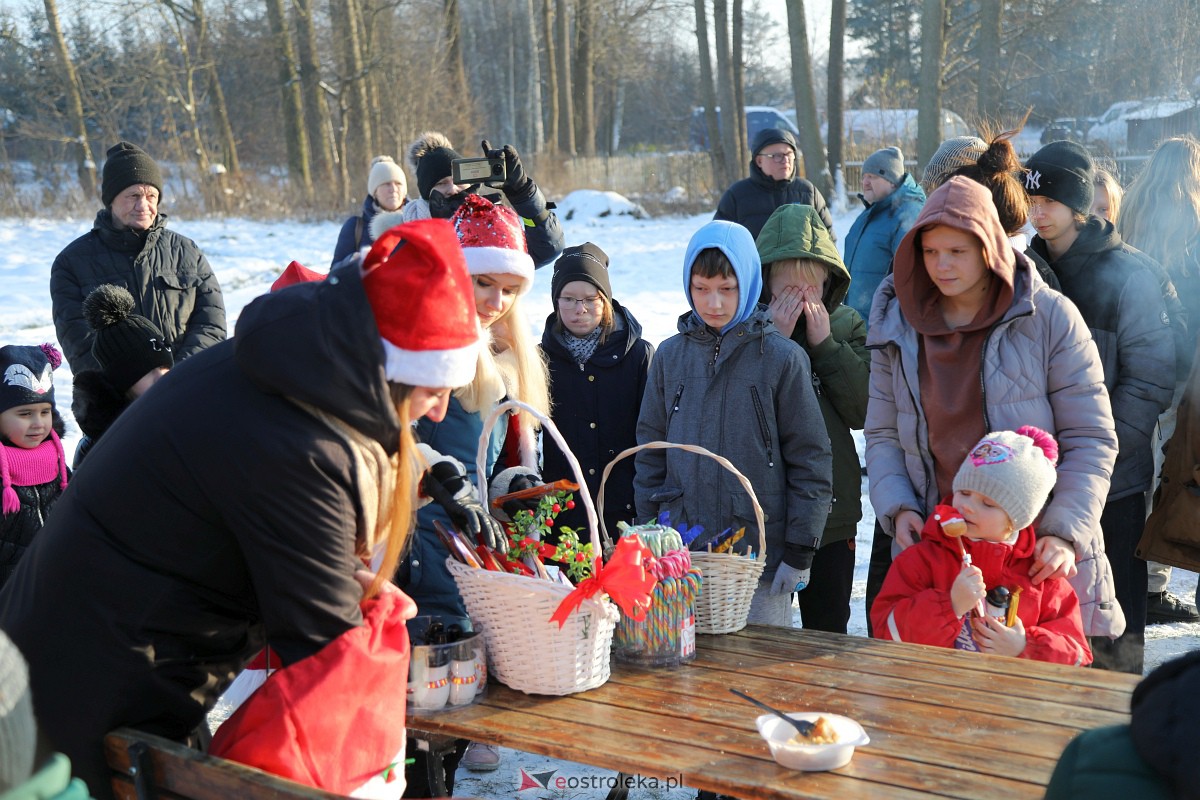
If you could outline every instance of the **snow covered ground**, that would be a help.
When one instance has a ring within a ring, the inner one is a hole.
[[[675,320],[687,307],[682,288],[682,259],[688,239],[709,215],[639,219],[630,216],[631,205],[618,195],[582,191],[571,195],[559,205],[564,224],[568,245],[592,240],[610,255],[613,293],[643,324],[645,338],[657,344],[674,333]],[[172,219],[169,226],[201,245],[222,284],[231,332],[241,307],[266,290],[288,262],[294,259],[314,269],[327,269],[340,223],[267,222],[241,219],[194,221]],[[73,239],[91,228],[91,220],[0,220],[0,344],[33,344],[55,340],[48,286],[50,266],[57,253]],[[612,773],[506,750],[499,771],[479,776],[461,772],[456,794],[498,798],[516,796],[521,767],[530,772],[556,770],[559,776],[592,776],[601,781]],[[1200,647],[1200,624],[1151,625],[1147,630],[1146,671],[1170,658]],[[864,479],[864,518],[859,528],[851,634],[865,635],[864,597],[866,569],[874,519],[867,499]],[[539,270],[531,293],[525,298],[530,315],[538,329],[551,309],[549,292],[550,268]],[[67,451],[72,453],[79,434],[70,415],[71,376],[65,364],[55,373],[58,406],[68,420]],[[1175,570],[1170,589],[1190,601],[1196,590],[1196,574]],[[835,229],[841,243],[859,209],[835,210]],[[634,792],[638,798],[668,798],[675,800],[694,796],[694,791]],[[549,796],[568,797],[578,793],[554,791]]]

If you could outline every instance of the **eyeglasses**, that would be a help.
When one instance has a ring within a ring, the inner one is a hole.
[[[761,153],[759,155],[776,163],[781,163],[795,160],[795,153],[789,149],[790,150],[780,153]]]
[[[594,311],[598,309],[600,305],[600,296],[595,296],[584,298],[575,298],[561,295],[558,299],[558,304],[561,310],[571,310],[577,307],[581,308],[585,311]]]

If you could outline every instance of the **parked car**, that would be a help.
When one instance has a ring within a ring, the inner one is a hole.
[[[1055,119],[1044,128],[1040,137],[1040,142],[1044,145],[1054,141],[1069,140],[1082,144],[1086,143],[1089,129],[1096,124],[1097,119],[1093,117],[1067,117]]]
[[[747,133],[747,143],[753,142],[754,138],[761,130],[772,127],[787,130],[798,136],[799,132],[795,125],[773,106],[746,106],[744,110]],[[709,150],[707,125],[704,107],[693,108],[689,129],[689,145],[692,150]],[[722,123],[721,108],[716,109],[719,127]]]
[[[918,109],[848,109],[843,112],[843,133],[846,147],[868,154],[879,147],[898,146],[907,154],[915,156],[916,150]],[[974,133],[964,120],[956,113],[944,108],[941,113],[941,134],[943,138],[970,135]],[[823,121],[820,132],[823,140],[827,140],[828,124]]]
[[[1088,144],[1098,149],[1105,149],[1114,154],[1122,153],[1127,149],[1128,137],[1128,115],[1140,108],[1144,102],[1137,100],[1115,102],[1102,113],[1096,123],[1087,131],[1086,140]]]

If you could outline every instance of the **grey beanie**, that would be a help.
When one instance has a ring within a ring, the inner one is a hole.
[[[1050,434],[1031,426],[1024,426],[1016,431],[990,432],[971,450],[954,478],[953,491],[967,490],[977,492],[990,498],[1007,513],[1017,531],[1032,524],[1044,505],[1056,482],[1057,443]]]
[[[892,146],[876,151],[865,160],[862,167],[862,174],[876,174],[882,176],[895,186],[900,186],[903,182],[905,173],[904,156],[899,148]]]
[[[1026,161],[1025,189],[1028,195],[1048,197],[1067,206],[1079,214],[1087,216],[1090,212],[1094,196],[1095,169],[1091,156],[1082,145],[1066,140],[1048,143]]]
[[[924,168],[921,182],[928,193],[939,186],[953,173],[960,168],[977,164],[980,158],[986,152],[988,144],[976,136],[957,136],[943,141]]]
[[[0,793],[4,793],[25,783],[33,774],[37,734],[29,685],[27,665],[18,648],[4,632],[0,630]]]

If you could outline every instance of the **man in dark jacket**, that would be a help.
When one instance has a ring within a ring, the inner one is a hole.
[[[1093,639],[1094,666],[1142,674],[1148,579],[1144,562],[1136,559],[1135,549],[1145,521],[1145,494],[1153,478],[1152,434],[1160,413],[1168,407],[1173,394],[1176,356],[1170,320],[1157,279],[1139,252],[1124,244],[1111,223],[1090,214],[1095,171],[1088,151],[1074,142],[1060,141],[1047,144],[1026,162],[1026,188],[1031,200],[1030,221],[1038,233],[1030,246],[1049,263],[1060,281],[1063,293],[1076,304],[1091,332],[1100,354],[1118,437],[1119,449],[1101,522],[1107,552],[1127,627],[1117,640]]]
[[[792,132],[777,128],[765,128],[757,134],[753,143],[749,177],[735,182],[721,197],[714,219],[735,222],[744,226],[756,237],[774,210],[783,204],[801,204],[813,206],[833,239],[833,223],[824,198],[812,183],[798,175],[798,146]]]
[[[102,174],[102,200],[105,207],[98,212],[92,230],[72,242],[57,256],[51,270],[50,287],[53,317],[58,339],[73,372],[100,368],[91,352],[94,332],[82,315],[83,299],[101,284],[113,284],[127,288],[136,302],[133,312],[151,321],[162,333],[178,361],[226,339],[226,320],[221,291],[215,274],[195,242],[166,229],[167,215],[157,211],[163,181],[157,163],[136,145],[120,141],[108,151]]]

